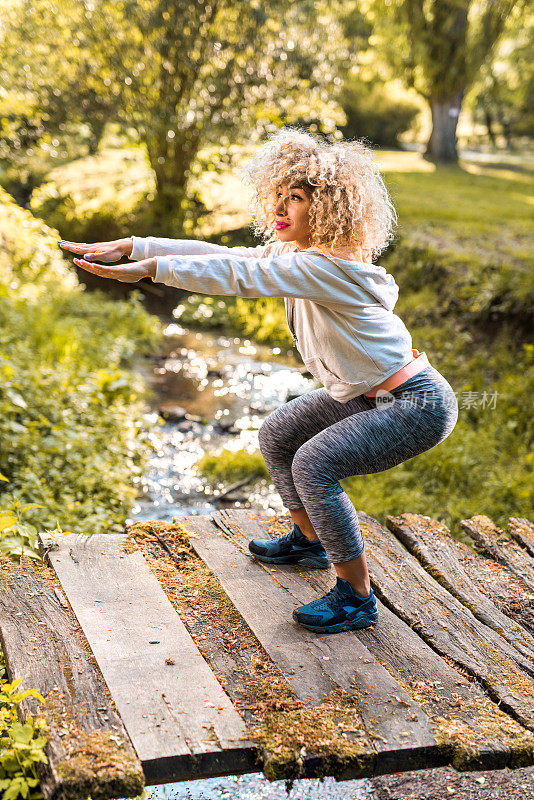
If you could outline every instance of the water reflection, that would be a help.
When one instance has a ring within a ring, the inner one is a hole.
[[[142,496],[132,508],[128,524],[134,520],[151,519],[171,520],[174,515],[207,514],[219,507],[210,500],[226,488],[222,483],[212,488],[193,466],[205,452],[224,448],[234,451],[243,449],[249,452],[258,451],[258,430],[264,418],[283,402],[318,385],[312,378],[305,377],[299,370],[302,366],[294,355],[234,337],[214,337],[173,324],[166,328],[168,352],[156,357],[157,363],[150,377],[156,393],[151,414],[154,421],[160,413],[168,420],[153,439],[156,451],[147,474],[141,482]],[[271,513],[279,513],[283,508],[281,501],[269,480],[263,479],[232,500],[235,505],[260,507]]]
[[[152,797],[164,800],[325,800],[370,800],[372,796],[371,782],[367,779],[346,781],[337,783],[332,778],[296,780],[288,791],[284,780],[270,783],[260,774],[248,774],[244,775],[189,781],[148,788]]]
[[[175,516],[209,514],[221,506],[213,503],[213,496],[227,488],[222,484],[212,488],[205,479],[197,475],[194,465],[205,452],[220,448],[258,451],[258,430],[264,418],[282,403],[319,385],[314,379],[301,374],[302,365],[293,352],[254,344],[248,340],[194,332],[173,323],[166,328],[166,352],[154,358],[155,366],[142,368],[156,391],[150,414],[155,421],[159,413],[165,415],[166,422],[154,436],[155,450],[147,473],[140,481],[141,496],[132,508],[128,522],[152,519],[170,521]],[[149,787],[147,796],[172,800],[219,800],[226,797],[235,800],[321,799],[338,800],[370,800],[372,793],[371,783],[368,779],[337,782],[332,778],[296,780],[290,788],[285,781],[270,782],[260,773],[196,780]],[[279,513],[286,510],[269,479],[263,479],[252,486],[246,486],[228,498],[232,506],[263,508],[268,513]]]

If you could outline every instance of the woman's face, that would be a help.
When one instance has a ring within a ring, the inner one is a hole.
[[[295,241],[299,249],[305,249],[311,245],[311,230],[308,219],[308,214],[311,202],[309,195],[301,188],[283,183],[277,190],[274,211],[276,219],[276,229],[279,240],[283,242]]]

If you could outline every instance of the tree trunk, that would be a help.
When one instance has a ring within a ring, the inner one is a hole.
[[[504,137],[506,142],[506,146],[509,151],[514,150],[513,145],[511,127],[509,120],[507,120],[505,112],[499,107],[497,114],[498,120],[500,124],[502,129],[502,133]]]
[[[463,95],[463,91],[446,97],[430,97],[429,101],[431,109],[433,126],[431,135],[429,139],[425,153],[425,157],[437,161],[453,163],[458,162],[458,156],[456,144],[456,132]]]
[[[193,199],[189,199],[187,193],[187,184],[189,177],[189,169],[199,147],[200,131],[187,131],[184,135],[178,136],[170,142],[163,136],[151,138],[147,138],[147,147],[150,163],[155,172],[156,186],[156,194],[151,206],[152,218],[151,223],[155,236],[160,231],[168,230],[170,225],[174,231],[181,231],[186,218],[194,211],[195,203]]]
[[[106,120],[98,117],[91,122],[88,146],[89,146],[89,155],[93,155],[97,152],[99,144],[103,136],[106,124]]]
[[[493,117],[491,112],[487,108],[484,110],[485,122],[489,138],[493,147],[496,148],[497,146],[496,136],[493,127]]]

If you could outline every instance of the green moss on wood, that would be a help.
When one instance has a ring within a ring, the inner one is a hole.
[[[478,762],[480,751],[493,742],[510,748],[509,768],[534,764],[534,734],[497,707],[494,702],[480,691],[467,694],[465,690],[450,697],[445,694],[439,698],[439,710],[436,714],[436,687],[433,682],[403,680],[396,677],[404,689],[429,716],[433,726],[433,734],[439,747],[450,753],[452,765],[459,771],[480,769]]]

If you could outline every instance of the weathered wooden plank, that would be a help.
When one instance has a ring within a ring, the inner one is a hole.
[[[466,571],[475,585],[495,606],[529,633],[534,638],[534,595],[517,576],[492,558],[481,553],[473,552],[471,547],[462,542],[463,547],[457,548],[458,556]]]
[[[129,528],[128,534],[143,553],[169,598],[186,625],[192,637],[236,707],[247,722],[247,731],[257,744],[259,755],[257,769],[263,769],[269,779],[308,777],[319,777],[325,774],[342,774],[346,761],[347,749],[353,761],[363,755],[366,760],[365,748],[369,749],[366,734],[358,725],[357,704],[337,689],[319,706],[307,706],[299,700],[276,665],[270,658],[226,595],[214,575],[192,549],[190,541],[197,534],[186,531],[175,517],[172,523],[157,521],[138,522]],[[173,565],[160,542],[163,536],[178,558]],[[305,741],[313,741],[321,752],[317,758],[306,753]]]
[[[427,516],[406,513],[397,517],[391,516],[386,517],[386,525],[420,562],[434,578],[469,609],[481,622],[490,627],[506,639],[511,647],[516,649],[532,662],[534,669],[534,638],[519,624],[499,610],[476,582],[475,577],[485,563],[481,556],[474,554],[466,544],[454,539],[446,526]],[[478,561],[482,562],[477,569],[474,563]]]
[[[460,525],[473,539],[477,550],[495,559],[506,567],[523,582],[530,591],[534,591],[534,559],[525,549],[494,524],[490,518],[484,515],[477,515],[467,520],[461,520]]]
[[[214,573],[237,609],[300,698],[311,704],[318,704],[336,684],[357,696],[362,722],[370,737],[375,740],[376,758],[369,763],[367,775],[447,763],[447,756],[438,748],[427,716],[389,673],[360,642],[355,632],[340,633],[333,637],[313,634],[292,621],[292,609],[316,597],[317,593],[304,583],[292,587],[290,592],[273,579],[263,565],[236,547],[228,538],[217,535],[214,524],[201,517],[183,519],[182,526],[198,535],[192,541],[193,548]]]
[[[500,702],[503,709],[530,730],[534,730],[534,685],[531,662],[524,658],[493,630],[482,623],[461,603],[431,577],[421,565],[390,532],[362,511],[358,511],[367,549],[367,562],[375,594],[434,648],[440,655],[450,658],[480,681],[492,699]]]
[[[96,800],[140,795],[145,783],[141,764],[134,751],[110,694],[79,626],[62,592],[54,572],[44,563],[31,564],[24,557],[20,566],[10,563],[4,556],[0,556],[0,637],[10,682],[22,678],[21,689],[34,688],[44,697],[46,705],[31,697],[24,700],[19,708],[22,722],[31,714],[35,721],[43,720],[48,725],[46,752],[48,764],[36,764],[45,800],[66,800],[89,796]]]
[[[534,558],[534,524],[524,518],[509,517],[509,528],[510,534],[521,546],[525,548],[530,555]]]
[[[406,691],[426,712],[435,726],[435,735],[442,747],[450,752],[450,762],[459,770],[492,769],[524,766],[534,762],[534,735],[502,711],[487,696],[479,684],[444,660],[392,611],[378,600],[379,624],[358,632],[358,637],[375,657],[402,685]],[[248,540],[256,536],[277,536],[290,530],[292,522],[289,518],[268,517],[265,513],[242,509],[231,509],[212,516],[222,523],[236,545],[248,551]],[[334,577],[331,571],[305,569],[297,566],[264,564],[277,582],[293,590],[295,582],[305,582],[321,593],[332,584]]]
[[[121,546],[123,535],[95,535],[83,541],[73,534],[61,540],[59,549],[50,552],[49,557],[97,660],[142,765],[148,782],[152,783],[251,770],[256,761],[256,746],[244,739],[245,725],[197,648],[140,551],[126,552]]]

